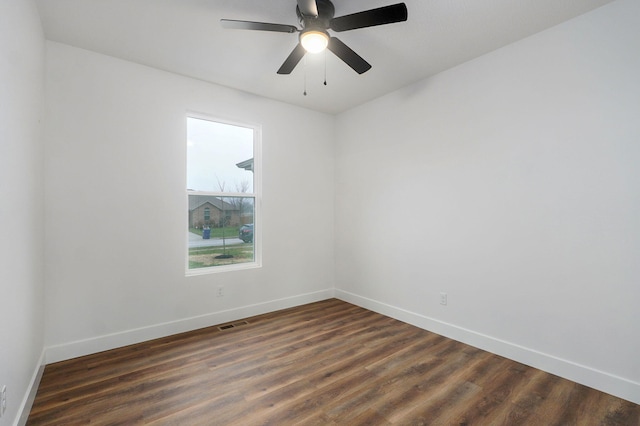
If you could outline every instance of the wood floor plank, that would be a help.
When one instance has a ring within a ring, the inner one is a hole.
[[[400,394],[394,392],[397,396],[385,397],[385,401],[381,401],[381,408],[388,419],[393,423],[399,423],[408,418],[424,418],[429,424],[439,417],[449,401],[455,403],[459,399],[466,399],[469,393],[474,393],[479,387],[463,379],[466,367],[482,362],[484,353],[479,351],[471,355],[461,352],[451,355],[441,363],[441,365],[429,371],[424,371],[414,385],[407,389],[401,389]]]
[[[513,362],[495,355],[489,355],[484,362],[469,372],[466,378],[480,389],[471,400],[467,401],[463,411],[457,410],[455,406],[450,410],[453,414],[451,424],[475,424],[483,422],[488,423],[493,422],[500,424],[497,418],[500,412],[499,408],[508,406],[508,402],[519,388],[524,387],[530,378],[528,373],[534,371],[530,369],[519,369]]]
[[[46,366],[27,425],[279,425],[531,425],[611,425],[640,426],[640,406],[338,300],[331,299],[298,307],[251,317],[226,330],[210,327]]]

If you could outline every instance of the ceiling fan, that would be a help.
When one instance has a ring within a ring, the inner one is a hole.
[[[377,8],[334,18],[335,8],[331,0],[297,0],[296,12],[302,28],[291,25],[235,20],[221,19],[222,28],[292,33],[299,32],[299,42],[278,70],[277,74],[290,74],[307,52],[314,53],[320,52],[327,48],[360,75],[370,69],[371,65],[336,37],[330,36],[328,30],[339,32],[368,27],[406,21],[408,16],[406,5],[402,3]]]

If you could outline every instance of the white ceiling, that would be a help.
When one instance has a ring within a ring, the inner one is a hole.
[[[408,10],[408,21],[335,34],[374,67],[360,76],[330,53],[307,56],[290,75],[277,75],[276,71],[297,43],[297,34],[221,29],[220,18],[279,23],[299,26],[295,11],[296,0],[37,0],[47,39],[89,50],[327,113],[340,112],[511,43],[608,3],[613,0],[405,0]],[[338,16],[396,3],[400,0],[333,0]],[[323,86],[325,63],[328,85]],[[303,95],[306,75],[308,96]]]

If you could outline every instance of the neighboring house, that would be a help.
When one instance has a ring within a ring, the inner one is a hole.
[[[216,197],[208,196],[189,196],[189,228],[201,228],[205,226],[214,227],[222,227],[224,217],[224,226],[240,226],[240,213],[237,207]]]

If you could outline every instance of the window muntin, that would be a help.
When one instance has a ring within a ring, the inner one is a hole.
[[[253,232],[259,233],[257,174],[259,159],[259,129],[254,126],[232,124],[198,116],[187,116],[187,180],[188,220],[187,275],[206,273],[260,266],[259,238]]]

